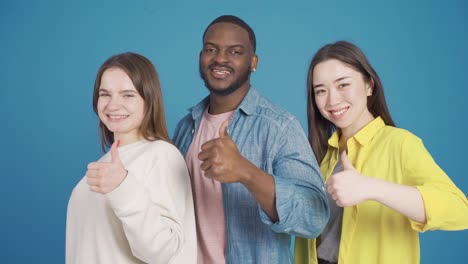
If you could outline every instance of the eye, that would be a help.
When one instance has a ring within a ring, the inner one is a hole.
[[[125,98],[130,98],[135,97],[135,94],[133,93],[124,93],[122,96]]]
[[[324,89],[316,89],[315,88],[314,93],[316,96],[322,95],[326,93],[326,90]]]
[[[111,96],[107,93],[101,92],[100,94],[99,92],[99,97],[102,97]]]
[[[242,54],[242,52],[238,50],[232,50],[230,53],[233,55],[238,55]]]
[[[350,85],[349,84],[349,83],[340,83],[338,86],[338,88],[344,88]]]
[[[204,48],[203,51],[205,53],[211,53],[215,52],[215,48],[209,47],[208,48]]]

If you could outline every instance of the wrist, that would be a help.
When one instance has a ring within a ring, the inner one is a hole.
[[[367,183],[365,188],[368,190],[368,195],[367,199],[372,200],[379,202],[381,201],[381,198],[383,194],[384,189],[383,191],[382,184],[383,182],[378,179],[377,179],[370,177],[364,176],[366,177],[366,181]]]
[[[253,184],[255,180],[255,175],[258,173],[256,173],[259,169],[253,164],[250,161],[246,160],[246,163],[242,170],[240,170],[240,183],[241,183],[246,186],[249,186]]]

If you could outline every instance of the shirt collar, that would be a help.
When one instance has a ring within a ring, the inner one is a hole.
[[[258,93],[254,87],[250,87],[249,90],[242,101],[238,107],[238,109],[241,109],[245,114],[250,115],[254,114],[258,105],[259,98],[260,98]]]
[[[201,119],[203,113],[209,103],[209,96],[206,97],[196,105],[188,109],[189,112],[191,113],[193,120],[197,120]]]
[[[379,116],[370,122],[355,134],[352,138],[354,138],[360,145],[364,146],[370,143],[370,142],[377,133],[381,128],[385,127],[385,123],[381,117]],[[329,139],[328,142],[329,145],[335,148],[339,148],[339,137],[338,132],[336,129],[335,131]]]

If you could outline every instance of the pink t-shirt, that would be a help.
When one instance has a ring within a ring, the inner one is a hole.
[[[208,114],[207,108],[204,112],[198,129],[188,150],[186,157],[186,162],[190,173],[195,209],[196,224],[198,251],[198,264],[211,263],[216,264],[225,262],[226,234],[222,190],[221,183],[215,180],[205,177],[200,168],[201,161],[198,159],[198,155],[201,150],[201,146],[208,141],[219,137],[219,128],[225,120],[230,119],[234,111],[215,115]]]

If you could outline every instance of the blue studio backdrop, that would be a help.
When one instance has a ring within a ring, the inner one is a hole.
[[[468,77],[468,3],[462,0],[432,1],[353,1],[345,0],[323,1],[255,1],[249,0],[227,1],[166,1],[146,0],[124,1],[85,0],[79,1],[52,1],[3,0],[0,4],[1,51],[0,68],[1,91],[0,102],[4,120],[0,129],[1,143],[0,171],[2,175],[0,190],[1,212],[0,263],[64,263],[66,211],[69,195],[86,170],[86,164],[101,157],[96,117],[92,110],[92,89],[97,68],[111,55],[127,51],[139,52],[152,60],[160,74],[169,129],[171,136],[178,120],[186,113],[186,109],[208,94],[198,74],[198,59],[203,31],[210,21],[221,14],[235,14],[252,26],[257,36],[259,65],[251,80],[256,88],[272,101],[294,113],[306,130],[306,73],[311,57],[324,44],[343,39],[353,42],[362,48],[381,77],[391,112],[398,125],[411,131],[422,138],[428,150],[460,189],[468,193],[466,166],[468,144],[464,137],[467,119],[463,109],[468,94],[464,78]],[[456,232],[434,231],[421,234],[421,263],[465,263],[467,258],[468,230]]]

